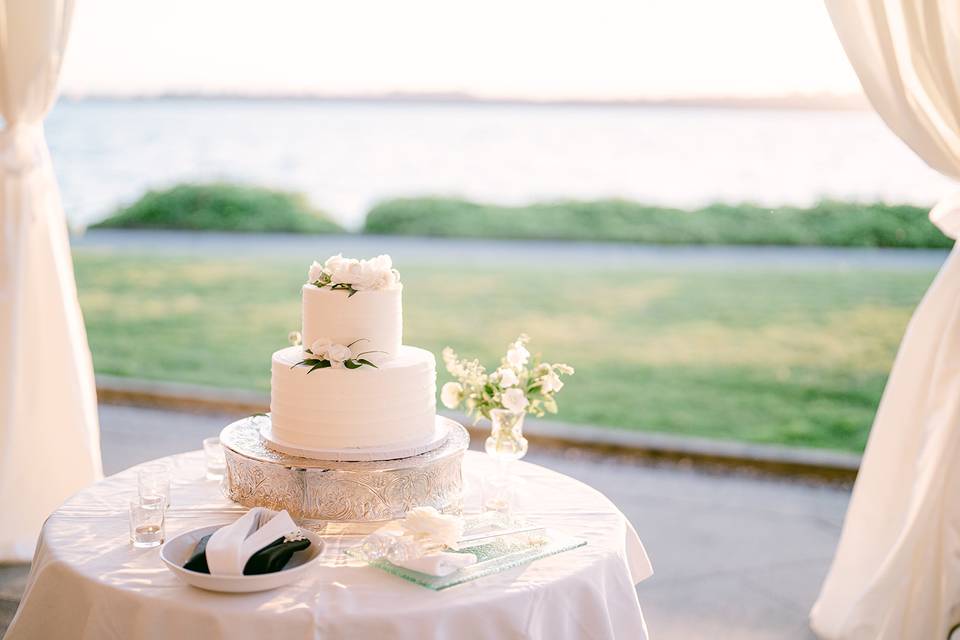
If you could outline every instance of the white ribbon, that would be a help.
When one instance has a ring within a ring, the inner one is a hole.
[[[0,169],[9,174],[22,174],[41,166],[47,157],[47,151],[42,123],[12,123],[0,132]]]

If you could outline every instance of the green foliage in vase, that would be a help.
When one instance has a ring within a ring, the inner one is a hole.
[[[451,347],[443,349],[443,357],[447,370],[456,380],[445,384],[441,391],[441,400],[448,409],[462,408],[477,421],[481,418],[491,419],[491,410],[503,408],[516,413],[526,412],[541,417],[548,413],[556,414],[558,410],[555,396],[564,386],[561,376],[574,374],[574,368],[562,363],[553,364],[541,362],[539,356],[532,356],[526,347],[530,339],[523,333],[509,347],[506,354],[502,359],[499,368],[489,374],[478,360],[460,359]]]

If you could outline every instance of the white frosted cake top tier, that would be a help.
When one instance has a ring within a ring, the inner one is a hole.
[[[420,441],[432,435],[435,424],[435,359],[432,352],[404,345],[398,351],[397,356],[376,368],[365,366],[357,369],[325,368],[308,373],[309,366],[293,366],[303,358],[302,347],[290,347],[273,353],[271,389],[271,415],[273,434],[282,441],[306,449],[337,449],[359,447],[383,447]]]
[[[352,294],[345,290],[335,290],[328,287],[318,288],[310,283],[302,286],[302,339],[304,347],[309,347],[314,341],[323,338],[338,344],[347,345],[361,339],[365,340],[357,344],[357,349],[364,351],[383,351],[382,359],[394,358],[399,354],[402,341],[402,284],[388,289],[361,291]]]

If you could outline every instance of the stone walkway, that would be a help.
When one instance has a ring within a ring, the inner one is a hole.
[[[741,475],[720,475],[674,466],[649,467],[570,451],[533,451],[526,459],[580,479],[606,494],[627,515],[641,536],[654,565],[655,575],[640,585],[638,592],[653,640],[689,640],[721,637],[729,640],[790,639],[812,638],[805,621],[836,544],[849,494],[847,489]],[[102,444],[105,473],[111,474],[148,459],[199,448],[201,438],[217,433],[232,417],[192,414],[119,406],[101,406]],[[0,632],[10,621],[25,580],[26,566],[0,566]]]

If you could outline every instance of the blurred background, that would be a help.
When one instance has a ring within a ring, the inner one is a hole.
[[[63,93],[46,126],[71,229],[80,296],[98,374],[266,391],[271,355],[299,325],[299,290],[309,262],[341,251],[356,258],[391,252],[405,282],[405,341],[439,352],[446,344],[493,365],[518,332],[530,333],[533,351],[578,367],[561,400],[561,422],[860,452],[903,328],[950,244],[927,220],[926,210],[949,186],[896,139],[867,105],[822,6],[800,0],[658,1],[319,3],[284,0],[270,5],[220,0],[163,3],[94,0],[77,12],[63,75]]]

